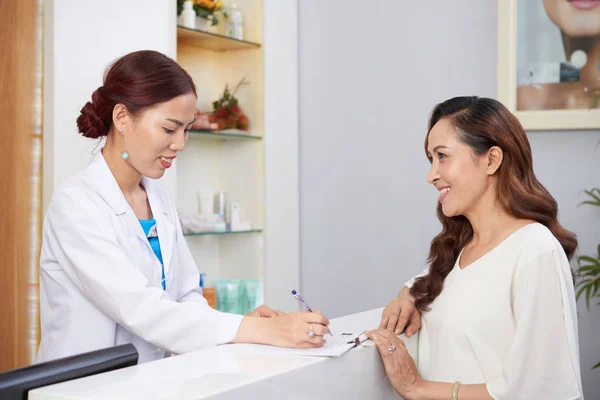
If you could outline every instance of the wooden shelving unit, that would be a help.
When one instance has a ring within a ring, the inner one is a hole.
[[[194,214],[199,212],[198,193],[205,190],[226,192],[228,202],[238,202],[241,206],[241,221],[251,223],[251,229],[246,231],[224,232],[204,232],[185,235],[188,245],[200,272],[206,273],[205,285],[212,287],[215,279],[259,279],[264,281],[264,257],[263,235],[264,219],[263,122],[263,48],[260,42],[262,35],[262,0],[235,0],[244,15],[244,35],[246,40],[238,40],[219,34],[177,26],[177,61],[194,79],[198,95],[197,108],[204,113],[212,111],[212,103],[220,97],[226,85],[231,88],[244,77],[250,84],[241,87],[236,96],[243,111],[249,117],[250,131],[214,131],[192,130],[184,152],[178,156],[176,168],[177,191],[176,202],[179,213]]]
[[[183,44],[199,48],[218,52],[235,50],[254,49],[261,47],[259,43],[236,39],[226,36],[218,34],[180,26],[177,26],[177,34],[178,44]]]

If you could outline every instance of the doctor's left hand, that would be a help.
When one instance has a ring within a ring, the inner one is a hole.
[[[376,345],[381,356],[388,379],[394,388],[402,398],[409,399],[415,398],[415,394],[424,383],[418,372],[415,362],[407,350],[403,341],[396,336],[394,332],[386,329],[377,329],[372,331],[367,331],[366,334]]]
[[[253,317],[260,317],[267,318],[276,317],[284,314],[283,312],[276,310],[274,310],[264,305],[262,305],[257,308],[248,314],[246,315]]]

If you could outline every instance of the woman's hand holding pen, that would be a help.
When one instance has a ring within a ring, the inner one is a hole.
[[[243,319],[232,343],[257,343],[289,348],[311,348],[322,347],[325,343],[324,336],[328,334],[332,335],[328,327],[330,321],[318,310],[312,309],[294,289],[291,293],[307,311],[284,314],[264,306],[258,308]]]
[[[314,348],[323,346],[325,342],[324,336],[329,333],[329,323],[328,319],[324,317],[320,311],[315,310],[312,312],[297,312],[284,315],[269,319],[270,324],[268,338],[269,336],[269,344],[280,347],[293,348]]]
[[[252,343],[272,345],[277,347],[296,348],[314,348],[323,346],[325,342],[323,336],[329,333],[329,320],[322,315],[320,311],[316,310],[312,312],[297,312],[264,318],[247,315],[242,321],[235,337],[231,343]]]

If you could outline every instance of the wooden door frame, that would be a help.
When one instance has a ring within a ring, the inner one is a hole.
[[[39,244],[40,181],[41,168],[41,36],[41,0],[1,0],[0,5],[0,119],[2,127],[0,174],[0,255],[0,372],[30,364],[33,360],[39,335],[38,308],[38,281],[37,264]]]

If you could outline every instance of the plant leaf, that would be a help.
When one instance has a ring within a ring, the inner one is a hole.
[[[577,292],[576,296],[576,300],[580,300],[579,299],[584,291],[585,291],[586,287],[584,286],[585,287],[580,287],[578,291]]]
[[[579,276],[584,278],[597,276],[599,273],[598,268],[593,266],[585,266],[580,268],[577,272]],[[584,282],[583,280],[579,283]]]
[[[583,261],[584,261],[593,265],[599,265],[600,261],[596,259],[589,256],[582,255],[577,258],[579,264],[580,263]]]
[[[600,267],[597,265],[584,265],[577,271],[580,276],[586,278],[594,277],[599,275],[600,273]]]
[[[577,257],[577,261],[580,266],[581,267],[585,267],[589,266],[596,267],[600,267],[600,259],[585,255],[584,255]]]
[[[600,197],[599,196],[595,194],[595,188],[591,190],[584,190],[585,193],[589,196],[593,198],[598,201],[600,201]]]
[[[596,206],[600,206],[600,202],[592,201],[584,201],[579,204],[582,205],[586,204]]]
[[[600,362],[599,362],[593,366],[592,369],[596,369],[596,368],[600,367]]]

